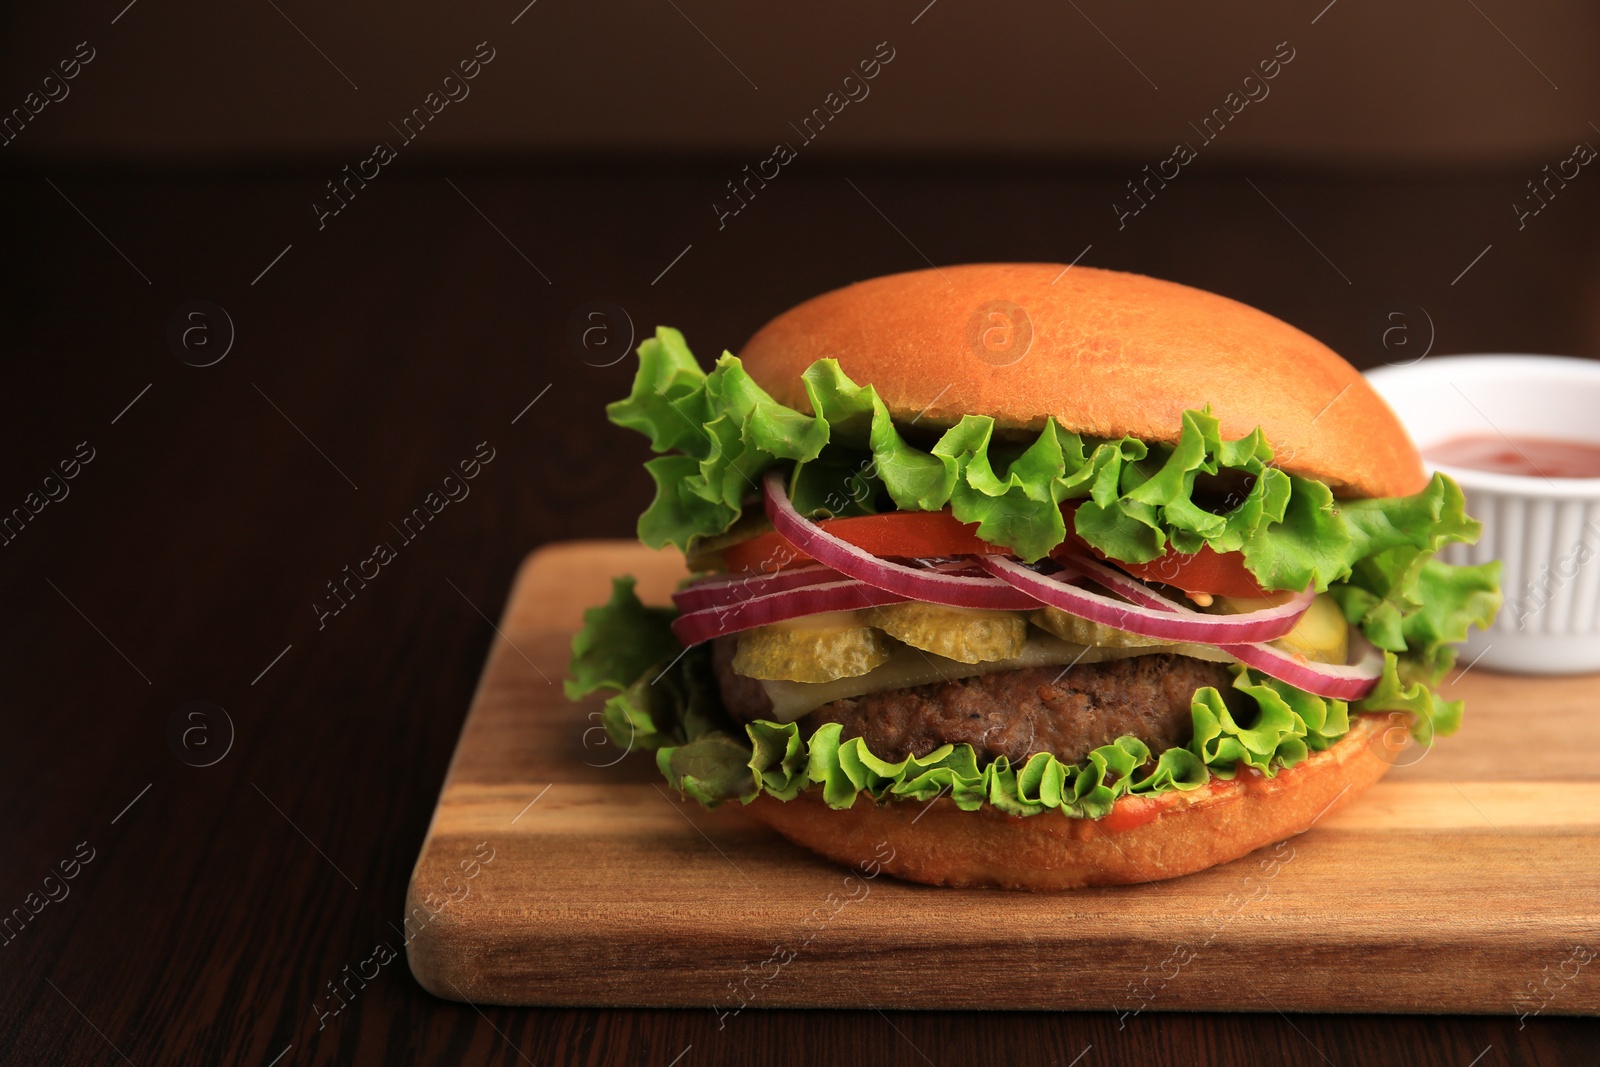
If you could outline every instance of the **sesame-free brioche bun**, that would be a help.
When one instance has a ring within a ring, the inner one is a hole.
[[[1322,481],[1343,497],[1384,497],[1413,494],[1427,484],[1420,457],[1396,416],[1354,368],[1320,341],[1263,312],[1216,294],[1131,273],[1056,264],[973,264],[869,279],[816,297],[773,319],[739,353],[750,375],[780,402],[809,411],[800,375],[815,360],[832,357],[855,382],[874,386],[896,420],[934,428],[952,425],[964,414],[991,415],[1001,428],[1039,431],[1053,415],[1066,429],[1094,437],[1133,436],[1148,442],[1176,442],[1183,411],[1210,405],[1225,438],[1240,437],[1259,426],[1277,452],[1278,467]]]
[[[743,810],[794,842],[840,863],[869,870],[876,866],[899,878],[934,885],[1047,890],[1138,883],[1177,877],[1242,857],[1254,850],[1304,831],[1357,796],[1381,777],[1392,763],[1389,732],[1397,727],[1388,715],[1367,714],[1352,719],[1351,729],[1338,743],[1267,780],[1248,771],[1230,782],[1215,778],[1192,792],[1163,795],[1160,815],[1129,829],[1108,830],[1098,821],[1074,819],[1049,811],[1031,816],[1009,816],[987,805],[975,811],[962,811],[947,797],[924,803],[903,800],[877,803],[863,796],[848,810],[832,810],[812,791],[785,803],[763,794]]]

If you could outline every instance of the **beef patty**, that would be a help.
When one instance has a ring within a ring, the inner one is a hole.
[[[970,743],[983,764],[1003,755],[1015,762],[1045,750],[1067,763],[1079,763],[1093,749],[1126,734],[1141,738],[1155,753],[1186,744],[1192,737],[1191,697],[1199,687],[1214,686],[1226,693],[1233,679],[1228,665],[1171,654],[1152,654],[1069,667],[1023,668],[847,698],[819,707],[799,721],[804,737],[825,723],[842,723],[844,739],[861,736],[875,756],[893,761],[929,753],[944,744]],[[737,640],[725,637],[714,643],[713,660],[725,708],[735,720],[747,721],[762,717],[772,707],[759,681],[733,673],[730,665]]]

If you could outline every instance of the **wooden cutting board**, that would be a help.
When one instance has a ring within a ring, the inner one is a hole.
[[[854,877],[742,817],[737,804],[709,812],[675,796],[645,753],[619,757],[597,728],[599,701],[570,704],[561,693],[569,642],[584,608],[605,601],[613,574],[635,573],[645,602],[663,602],[683,572],[681,557],[622,542],[577,542],[541,548],[520,569],[411,880],[405,921],[410,965],[420,984],[440,997],[509,1004],[714,1007],[1057,1008],[1061,1009],[1597,1013],[1600,998],[1600,677],[1524,678],[1471,670],[1445,688],[1469,702],[1463,730],[1428,752],[1407,746],[1389,775],[1362,799],[1288,843],[1199,874],[1161,883],[1044,895],[945,889]]]

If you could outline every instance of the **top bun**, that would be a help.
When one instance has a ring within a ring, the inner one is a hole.
[[[896,420],[944,428],[967,414],[991,415],[1000,428],[1037,431],[1053,416],[1068,430],[1105,439],[1130,435],[1148,442],[1174,443],[1181,433],[1182,411],[1210,406],[1226,438],[1242,437],[1259,426],[1273,446],[1281,469],[1322,481],[1343,497],[1381,497],[1413,494],[1427,483],[1420,456],[1394,413],[1349,363],[1314,338],[1259,310],[1212,293],[1135,274],[1055,264],[974,264],[905,273],[867,280],[818,296],[779,316],[760,330],[740,353],[746,369],[776,400],[809,411],[800,374],[817,359],[834,358],[855,382],[873,385]]]

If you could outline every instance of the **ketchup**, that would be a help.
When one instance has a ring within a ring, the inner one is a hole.
[[[1484,434],[1453,438],[1423,450],[1423,455],[1433,462],[1459,467],[1495,473],[1553,478],[1600,478],[1600,443],[1529,437],[1508,437]]]

